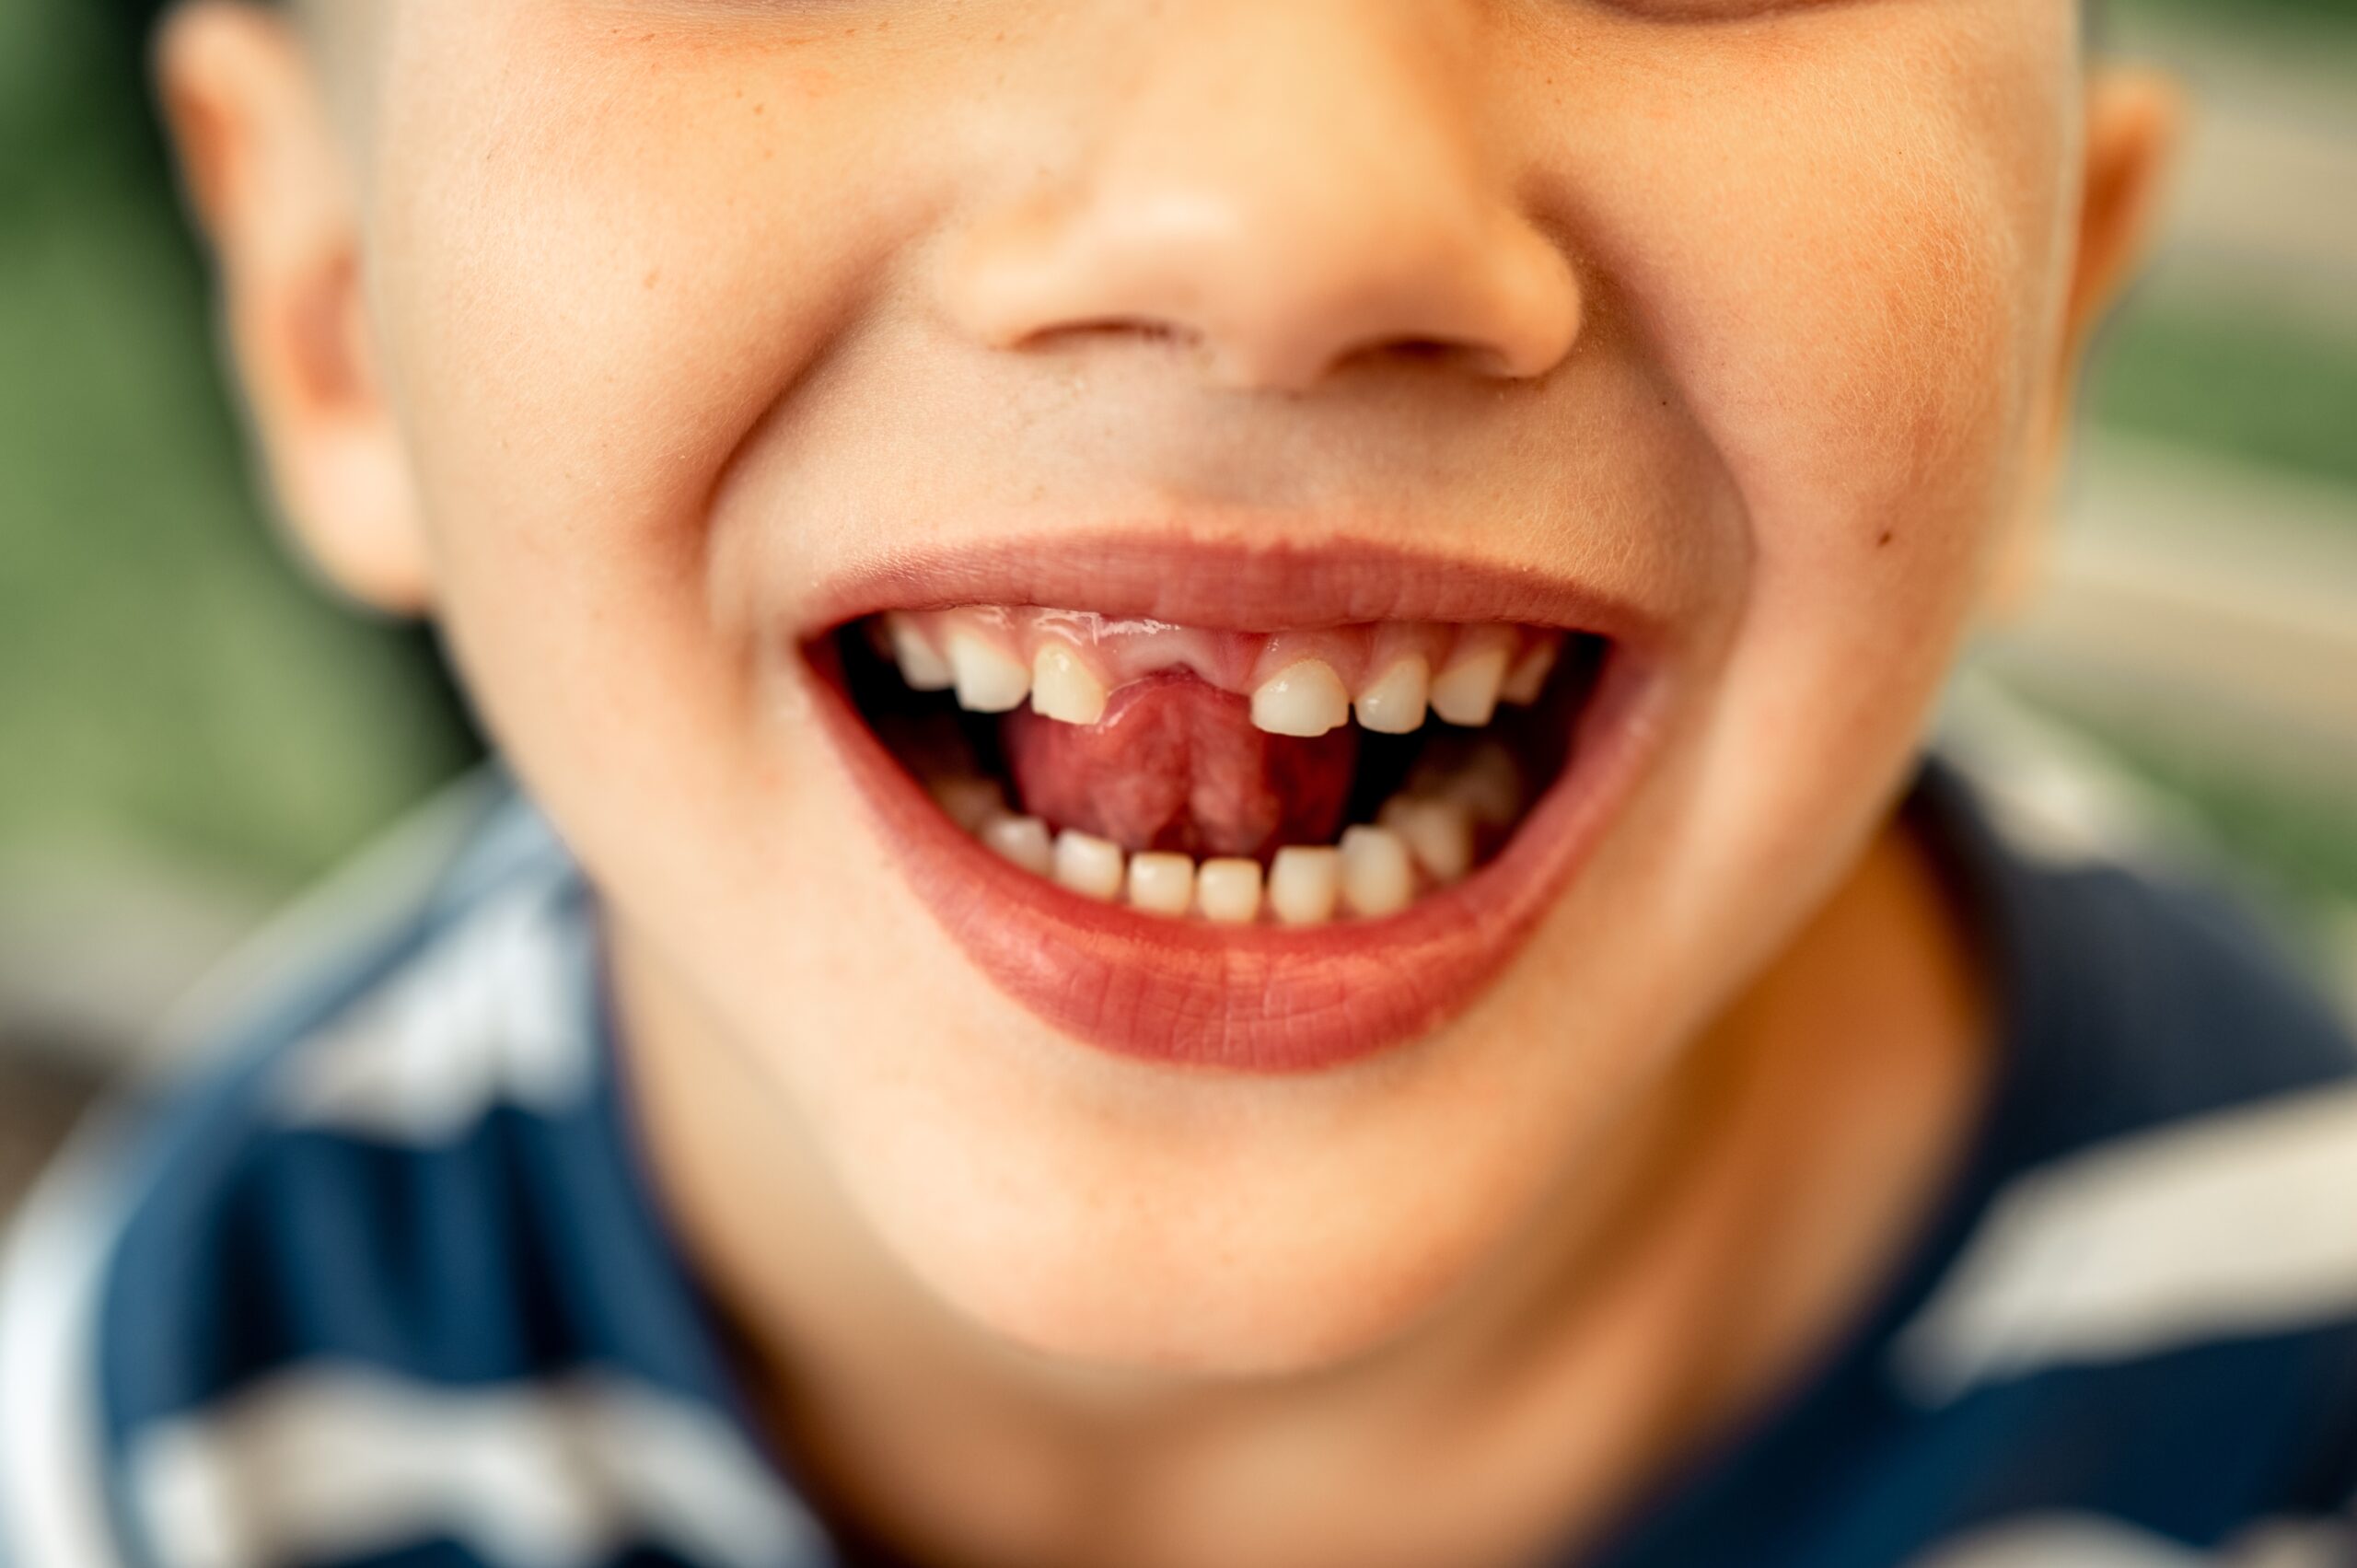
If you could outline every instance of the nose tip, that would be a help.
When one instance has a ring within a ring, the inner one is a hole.
[[[1437,30],[1450,12],[1402,12],[1316,0],[1246,4],[1190,6],[1158,35],[1147,75],[1059,124],[1092,126],[1043,153],[1033,183],[981,204],[950,246],[942,301],[959,330],[996,350],[1046,350],[1097,339],[1169,339],[1193,347],[1211,379],[1225,386],[1303,390],[1348,364],[1376,357],[1443,361],[1478,377],[1541,377],[1569,354],[1581,329],[1582,291],[1569,258],[1515,201],[1497,149],[1482,145],[1476,71],[1461,40]]]
[[[953,264],[946,293],[950,315],[972,337],[995,349],[1043,348],[1097,335],[1176,340],[1199,351],[1210,379],[1225,387],[1305,391],[1349,362],[1382,355],[1451,363],[1474,375],[1511,380],[1541,377],[1567,355],[1581,329],[1581,294],[1568,260],[1534,226],[1506,208],[1483,214],[1458,191],[1453,213],[1399,191],[1353,192],[1336,181],[1308,199],[1271,200],[1241,181],[1223,187],[1201,180],[1036,200],[976,226]]]

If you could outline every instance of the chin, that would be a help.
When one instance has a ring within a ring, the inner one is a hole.
[[[1359,1213],[1335,1224],[1301,1203],[1215,1183],[1176,1193],[1152,1190],[1134,1179],[1114,1202],[1100,1194],[1012,1210],[917,1194],[886,1196],[893,1213],[876,1216],[888,1243],[934,1297],[987,1337],[1021,1353],[1090,1372],[1192,1380],[1285,1378],[1328,1371],[1376,1353],[1422,1322],[1498,1242],[1496,1221],[1449,1203],[1436,1214],[1432,1193],[1373,1192]]]
[[[1080,1371],[1178,1379],[1283,1378],[1338,1369],[1419,1334],[1508,1258],[1608,1120],[1620,1076],[1600,1059],[1610,1027],[1578,1040],[1534,1022],[1562,1009],[1558,983],[1578,983],[1554,943],[1541,939],[1525,979],[1457,1027],[1347,1070],[1284,1077],[1150,1066],[1080,1048],[978,987],[954,1009],[875,1029],[902,1044],[838,1077],[796,1086],[804,1103],[827,1107],[819,1135],[832,1180],[858,1225],[923,1296],[996,1345]]]

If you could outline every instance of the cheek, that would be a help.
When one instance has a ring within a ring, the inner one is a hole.
[[[1820,626],[1911,620],[1968,598],[1978,556],[2006,504],[2050,328],[2062,118],[2058,64],[2068,59],[2050,6],[1960,0],[1951,7],[1842,6],[1794,21],[1773,48],[1743,34],[1677,56],[1678,70],[1641,64],[1604,74],[1620,101],[1569,106],[1567,220],[1592,248],[1608,296],[1687,399],[1740,505],[1754,561],[1751,611],[1805,594],[1818,600]]]
[[[910,88],[849,75],[788,41],[755,52],[685,29],[677,40],[609,36],[560,5],[482,8],[425,0],[400,11],[389,53],[399,117],[384,125],[371,220],[372,290],[390,381],[425,494],[442,623],[494,731],[539,783],[560,796],[583,778],[709,789],[727,776],[751,690],[742,641],[716,635],[707,516],[714,488],[782,388],[793,384],[879,282],[876,263],[923,221],[920,181],[880,182],[860,172],[897,155],[884,139],[911,118],[881,99]],[[683,778],[700,761],[713,778]]]
[[[2017,509],[2026,429],[2050,355],[2070,54],[2065,8],[2004,0],[1943,0],[1939,6],[1839,6],[1794,21],[1773,51],[1735,35],[1666,67],[1604,72],[1619,99],[1567,111],[1561,198],[1615,309],[1679,394],[1723,479],[1746,561],[1738,605],[1673,778],[1655,890],[1663,929],[1686,933],[1697,955],[1746,951],[1781,936],[1840,872],[1904,774],[1973,610],[1993,548]]]

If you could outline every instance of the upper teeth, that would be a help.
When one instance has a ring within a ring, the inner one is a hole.
[[[1313,738],[1324,735],[1349,720],[1352,696],[1333,668],[1322,661],[1308,658],[1291,665],[1260,684],[1252,694],[1251,712],[1253,726],[1266,732],[1283,736]]]
[[[972,712],[1006,713],[1022,705],[1031,688],[1031,671],[1010,653],[977,629],[953,628],[947,636],[947,657],[959,706]]]
[[[1030,696],[1034,710],[1043,716],[1075,725],[1093,726],[1102,718],[1108,701],[1107,688],[1074,649],[1057,643],[1042,643],[1034,658]]]
[[[997,714],[1028,704],[1048,718],[1085,726],[1101,722],[1111,691],[1156,668],[1185,665],[1215,684],[1248,695],[1252,723],[1271,734],[1313,738],[1353,719],[1369,731],[1403,735],[1420,728],[1429,713],[1456,726],[1488,725],[1501,701],[1525,705],[1537,701],[1558,659],[1561,637],[1492,624],[1458,628],[1423,623],[1341,629],[1331,633],[1287,634],[1282,654],[1265,640],[1145,623],[1106,623],[1071,613],[986,609],[886,616],[882,638],[910,688],[928,691],[952,689],[961,708]]]
[[[920,627],[908,616],[896,614],[888,618],[888,631],[892,651],[903,679],[912,691],[935,691],[950,689],[956,679],[949,662],[935,650]]]
[[[1511,652],[1504,644],[1492,642],[1487,645],[1460,650],[1457,658],[1433,680],[1430,696],[1433,711],[1446,723],[1463,726],[1480,726],[1489,723],[1495,710]]]
[[[1559,651],[1558,645],[1550,641],[1542,641],[1529,646],[1515,662],[1502,685],[1501,693],[1504,700],[1519,705],[1527,705],[1537,702],[1556,662]]]
[[[1423,724],[1430,691],[1429,666],[1422,655],[1408,655],[1397,660],[1358,694],[1353,709],[1361,726],[1378,733],[1410,734]]]

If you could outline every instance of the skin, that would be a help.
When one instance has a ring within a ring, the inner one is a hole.
[[[1682,1454],[1768,1396],[1857,1311],[1937,1191],[1987,1081],[1991,1001],[1948,895],[1893,807],[1961,640],[2025,582],[2083,343],[2140,242],[2175,118],[2159,84],[2084,67],[2072,13],[2053,1],[970,0],[946,6],[702,0],[356,0],[322,8],[307,38],[262,10],[200,0],[167,26],[159,69],[269,474],[294,531],[337,585],[377,607],[434,616],[490,730],[604,893],[631,1072],[657,1183],[802,1473],[858,1529],[929,1562],[1506,1563],[1601,1529]],[[1656,763],[1518,963],[1439,1036],[1344,1071],[1286,1081],[1164,1073],[1062,1042],[966,967],[892,871],[813,718],[792,647],[824,582],[903,544],[1067,537],[1144,523],[1203,538],[1410,544],[1589,578],[1666,613],[1676,685]]]

